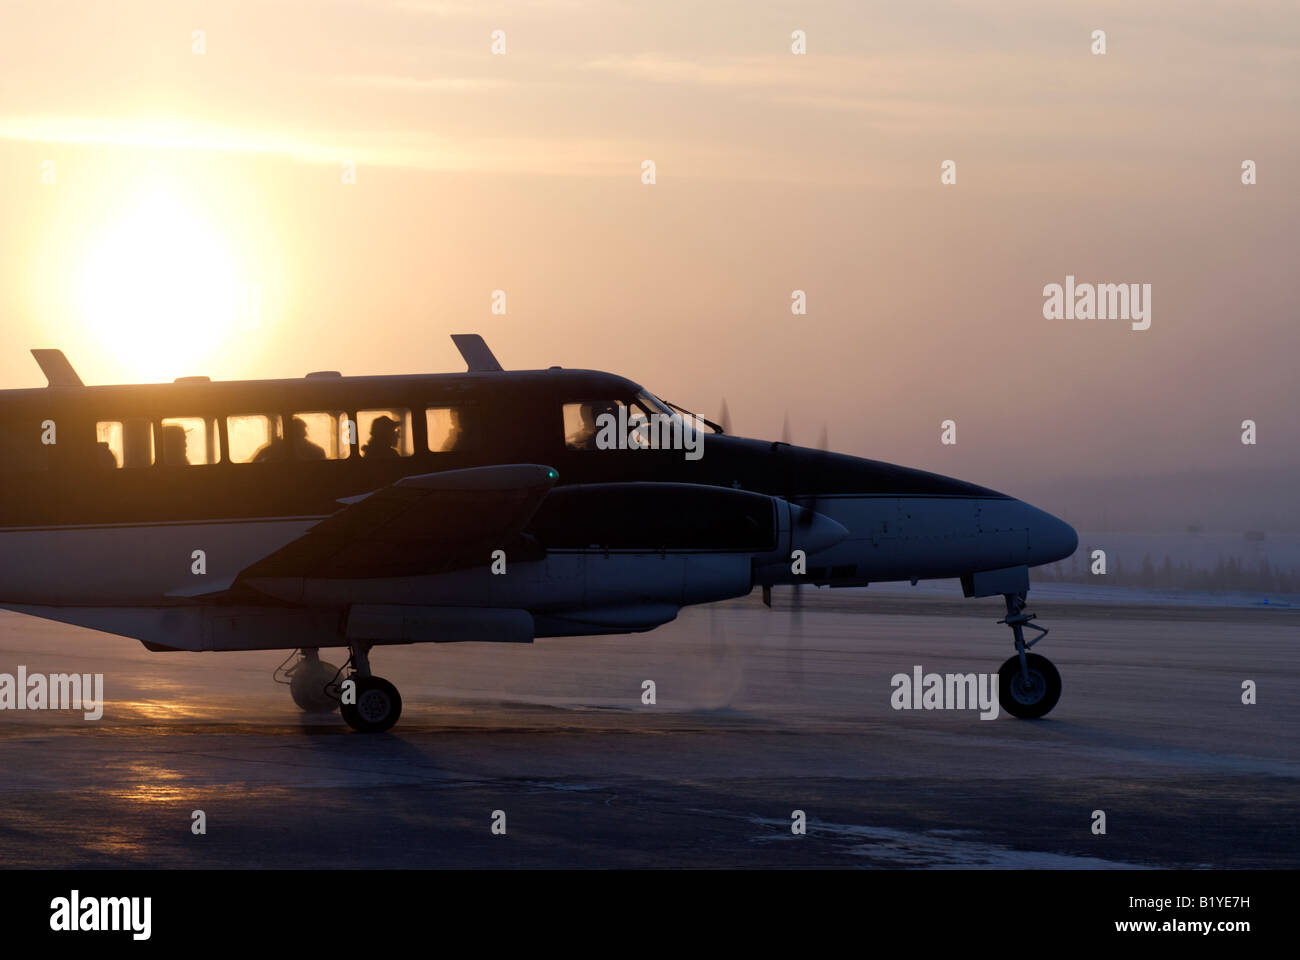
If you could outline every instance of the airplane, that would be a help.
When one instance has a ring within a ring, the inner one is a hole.
[[[738,437],[620,376],[586,369],[504,370],[479,334],[452,335],[469,369],[459,374],[348,376],[325,370],[294,379],[229,382],[187,376],[166,384],[86,386],[60,350],[32,350],[49,386],[0,392],[0,608],[140,640],[151,651],[290,650],[276,675],[302,710],[337,710],[356,732],[385,732],[397,722],[403,705],[396,686],[371,672],[370,653],[387,644],[479,641],[529,643],[538,638],[638,633],[667,624],[686,606],[745,596],[759,586],[769,607],[773,586],[862,586],[875,582],[959,578],[966,597],[1003,596],[1016,651],[1000,668],[1000,705],[1016,718],[1041,718],[1059,702],[1062,681],[1053,663],[1030,649],[1048,633],[1026,612],[1030,568],[1070,557],[1079,541],[1068,523],[1010,496],[938,474],[791,444]],[[319,658],[320,648],[344,648],[349,656],[341,668]]]

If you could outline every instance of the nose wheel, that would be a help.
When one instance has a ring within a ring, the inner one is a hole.
[[[1049,630],[1031,623],[1037,615],[1023,613],[1026,602],[1026,594],[1004,594],[1007,608],[1007,616],[998,622],[1009,626],[1013,632],[1017,653],[1002,664],[999,670],[999,697],[1001,708],[1011,715],[1021,719],[1034,719],[1044,716],[1054,708],[1060,698],[1062,686],[1060,675],[1055,666],[1046,657],[1028,652],[1029,648],[1044,638]],[[1032,640],[1026,641],[1023,634],[1026,627],[1039,633]]]

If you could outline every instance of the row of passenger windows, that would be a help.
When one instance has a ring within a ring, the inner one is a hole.
[[[157,463],[172,466],[217,464],[225,458],[234,463],[290,461],[343,460],[356,456],[366,459],[388,459],[413,456],[412,411],[403,408],[359,410],[354,418],[344,411],[305,411],[288,416],[257,413],[226,416],[224,444],[218,418],[172,417],[155,422],[144,418],[96,422],[97,462],[105,469],[147,467]],[[427,407],[425,414],[428,449],[433,452],[450,452],[466,449],[467,443],[461,428],[459,407]]]
[[[160,463],[167,466],[262,462],[401,458],[415,454],[411,410],[406,407],[355,411],[309,410],[292,414],[246,413],[219,418],[195,416],[109,420],[96,422],[97,462],[103,469],[140,468]],[[675,447],[683,431],[697,429],[655,398],[643,392],[631,400],[601,399],[565,403],[562,407],[564,444],[568,450],[584,450]],[[35,432],[29,433],[12,424],[0,424],[0,473],[44,471],[51,440],[43,438],[37,446]],[[473,435],[462,431],[462,407],[446,405],[424,408],[427,449],[435,453],[469,450]]]

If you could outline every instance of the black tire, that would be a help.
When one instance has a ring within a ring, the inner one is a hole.
[[[1018,654],[1008,659],[999,669],[999,698],[1002,709],[1019,719],[1036,719],[1045,715],[1055,707],[1061,695],[1062,685],[1059,673],[1051,661],[1040,655],[1029,653],[1026,656],[1030,682],[1026,685]]]
[[[400,716],[402,707],[401,697],[395,686],[386,680],[377,676],[365,677],[352,676],[355,683],[355,703],[342,703],[340,707],[343,718],[355,731],[366,733],[374,733],[386,731],[394,725]]]
[[[317,660],[313,661],[303,660],[295,667],[290,678],[290,691],[295,704],[301,709],[308,712],[332,712],[339,707],[338,700],[327,693],[325,688],[338,673],[338,668],[326,662]]]

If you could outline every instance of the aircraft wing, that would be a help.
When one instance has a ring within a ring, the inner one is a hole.
[[[259,578],[369,578],[410,576],[488,564],[494,549],[503,548],[520,533],[556,481],[558,473],[548,466],[521,464],[472,468],[406,477],[374,492],[342,501],[347,505],[295,540],[241,571],[238,582]]]

